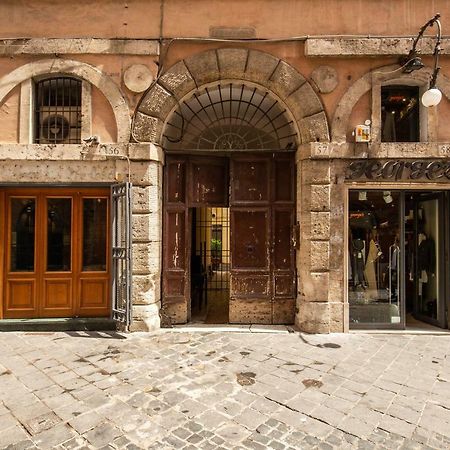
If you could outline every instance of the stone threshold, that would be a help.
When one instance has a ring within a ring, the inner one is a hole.
[[[403,330],[396,329],[388,330],[390,329],[367,330],[362,329],[356,330],[350,330],[349,333],[354,334],[361,334],[368,335],[372,334],[377,335],[425,335],[447,336],[450,334],[450,330],[442,329],[437,327],[432,329],[428,329],[407,328]]]
[[[0,320],[0,332],[20,331],[43,332],[78,331],[116,331],[116,322],[109,318],[100,318],[54,318],[32,319],[6,319]]]
[[[270,325],[248,324],[215,324],[193,323],[189,323],[191,324],[176,325],[171,328],[161,328],[161,331],[180,332],[222,332],[255,333],[287,334],[296,332],[296,331],[293,325]]]

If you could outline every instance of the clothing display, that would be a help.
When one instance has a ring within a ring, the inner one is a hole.
[[[371,239],[369,245],[369,249],[365,266],[365,275],[369,291],[368,292],[368,297],[375,300],[378,296],[378,291],[377,274],[376,267],[378,259],[382,254],[378,245],[373,238]]]
[[[423,270],[424,271],[430,274],[435,272],[436,264],[436,259],[435,244],[433,239],[427,237],[426,233],[419,233],[418,259],[418,270],[420,274]]]
[[[352,271],[354,287],[360,286],[364,288],[367,286],[366,280],[364,272],[365,268],[365,242],[361,239],[354,239],[352,242],[351,256],[352,266]]]

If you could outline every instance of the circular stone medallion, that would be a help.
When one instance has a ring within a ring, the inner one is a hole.
[[[311,77],[312,81],[314,82],[321,93],[331,93],[337,87],[338,83],[338,76],[337,71],[333,68],[329,66],[319,66],[312,72]]]
[[[135,64],[127,68],[123,76],[123,80],[125,85],[130,91],[138,93],[143,92],[149,88],[153,80],[153,76],[150,70],[146,65],[140,64]]]

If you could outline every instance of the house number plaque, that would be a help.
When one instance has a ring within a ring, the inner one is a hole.
[[[391,160],[387,161],[379,160],[364,159],[355,161],[350,164],[347,169],[346,176],[346,180],[356,180],[360,179],[375,180],[403,181],[412,180],[426,180],[445,181],[450,180],[450,160],[415,160],[411,161],[399,160]]]

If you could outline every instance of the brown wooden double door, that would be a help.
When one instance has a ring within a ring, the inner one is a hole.
[[[230,323],[294,323],[296,282],[294,237],[295,223],[295,161],[292,153],[265,155],[243,154],[226,158],[167,156],[165,172],[165,199],[163,254],[163,309],[173,322],[186,322],[190,315],[190,250],[192,207],[230,207],[230,228],[231,252],[229,318]]]
[[[67,188],[27,189],[4,189],[0,191],[0,208],[3,218],[0,228],[3,250],[1,269],[3,285],[1,290],[3,318],[30,318],[108,316],[110,312],[109,289],[110,280],[109,235],[109,189],[77,189]]]

